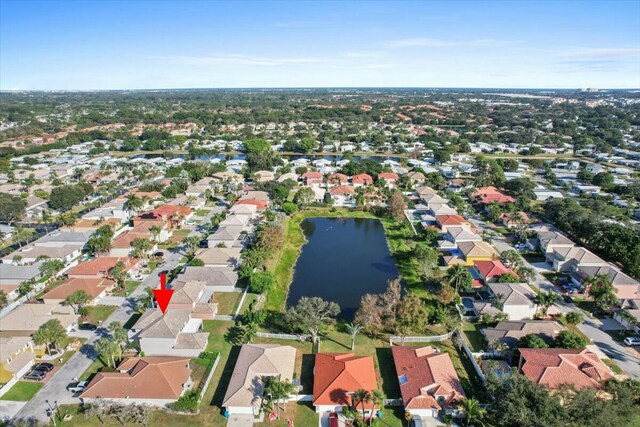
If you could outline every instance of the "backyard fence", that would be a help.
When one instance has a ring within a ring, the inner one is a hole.
[[[199,394],[199,398],[201,401],[203,397],[211,382],[213,375],[220,360],[220,355],[219,353],[211,366],[206,379],[203,385],[198,387]]]
[[[304,335],[286,334],[276,333],[258,332],[257,335],[259,337],[266,338],[279,339],[288,340],[305,341],[309,339],[311,335]]]
[[[459,341],[461,342],[463,350],[471,362],[477,374],[483,382],[486,382],[486,379],[482,370],[478,364],[475,358],[474,354],[471,350],[467,342],[467,339],[464,333],[458,332]]]
[[[397,343],[402,343],[406,342],[410,343],[431,342],[439,342],[447,340],[451,338],[455,332],[454,330],[446,334],[434,336],[390,336],[389,341],[390,345]]]

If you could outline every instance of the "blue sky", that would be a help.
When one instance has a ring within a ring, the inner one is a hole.
[[[0,89],[121,89],[230,87],[422,87],[640,88],[640,0],[631,1],[445,2],[188,2],[118,1],[100,2],[16,1],[0,0]]]

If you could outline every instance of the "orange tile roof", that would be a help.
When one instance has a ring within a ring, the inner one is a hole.
[[[596,354],[587,350],[552,348],[546,349],[519,349],[521,356],[521,370],[523,374],[535,382],[553,389],[566,385],[572,385],[579,389],[583,388],[600,389],[603,381],[613,378],[613,375],[609,369],[599,358]]]
[[[340,185],[332,188],[328,191],[332,195],[352,194],[356,192],[355,191],[354,187],[344,185]]]
[[[436,219],[439,224],[442,225],[461,225],[466,223],[466,220],[462,216],[454,214],[450,214],[452,215],[436,215]]]
[[[378,175],[378,179],[384,179],[388,181],[396,181],[399,177],[397,174],[393,173],[381,173],[379,174]]]
[[[367,185],[367,184],[371,184],[373,183],[373,179],[370,175],[363,173],[364,174],[359,174],[352,176],[352,182],[355,183],[359,183]]]
[[[189,366],[189,358],[167,357],[143,357],[126,359],[116,368],[121,372],[97,373],[80,396],[84,398],[126,398],[149,399],[162,399],[175,400],[179,398],[183,391],[183,385],[188,382],[192,371]]]
[[[252,205],[256,206],[259,210],[266,210],[268,206],[268,202],[263,200],[251,199],[243,199],[245,200],[240,200],[235,203],[235,205]]]
[[[397,375],[399,380],[402,398],[406,409],[442,409],[438,397],[444,397],[446,403],[450,404],[454,401],[460,401],[465,398],[465,394],[449,355],[445,352],[438,352],[431,346],[421,348],[398,346],[394,346],[391,348]]]
[[[351,405],[351,398],[348,393],[360,389],[371,391],[377,388],[376,374],[372,356],[356,356],[352,353],[317,353],[315,359],[313,394],[313,405]]]
[[[507,267],[500,261],[495,260],[493,261],[474,261],[474,266],[477,271],[485,279],[490,279],[499,276],[503,274],[512,274],[517,276],[512,270]]]
[[[43,295],[42,299],[46,300],[49,299],[64,299],[76,291],[81,290],[85,292],[94,299],[107,289],[109,289],[116,283],[112,280],[104,278],[72,278]]]
[[[109,269],[115,266],[118,261],[123,261],[127,267],[127,269],[131,269],[137,263],[136,259],[124,257],[98,257],[96,258],[82,262],[67,272],[67,276],[71,277],[75,275],[106,275]]]

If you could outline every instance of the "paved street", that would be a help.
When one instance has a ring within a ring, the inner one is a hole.
[[[585,316],[586,320],[579,328],[601,351],[613,360],[629,375],[640,380],[640,358],[637,357],[632,349],[616,341],[608,334],[601,329],[601,322],[596,319],[591,319]],[[544,291],[552,291],[560,294],[557,288],[540,273],[541,270],[539,266],[533,265],[523,258],[525,266],[532,268],[536,271],[535,285],[540,289]],[[508,244],[502,235],[491,239],[491,244],[500,252],[514,249],[509,243]],[[577,310],[576,306],[572,304],[568,304],[561,300],[553,306],[563,313]],[[482,221],[476,216],[469,220],[480,230],[491,230],[492,228]]]
[[[159,283],[158,275],[161,271],[174,269],[178,266],[183,255],[181,246],[169,254],[163,263],[158,266],[124,302],[102,325],[97,331],[90,333],[88,342],[77,352],[73,355],[54,377],[50,379],[34,398],[29,401],[15,416],[19,419],[28,419],[32,418],[47,422],[46,412],[48,407],[46,400],[52,402],[57,400],[59,404],[68,403],[79,403],[78,399],[73,397],[71,393],[66,390],[67,385],[81,376],[98,356],[93,348],[93,343],[106,334],[106,329],[111,323],[117,321],[124,325],[135,312],[137,298],[145,294],[147,288],[156,288]],[[200,225],[208,223],[215,210],[200,221]],[[193,230],[189,235],[199,235],[199,231]]]

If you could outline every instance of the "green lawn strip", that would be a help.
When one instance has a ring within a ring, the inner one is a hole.
[[[461,329],[464,333],[470,345],[472,351],[477,352],[482,351],[485,347],[486,341],[480,330],[477,325],[469,322],[463,322],[461,325]]]
[[[95,306],[91,306],[87,307],[88,311],[88,316],[81,318],[83,323],[91,323],[97,325],[106,320],[117,308],[116,306],[108,306],[99,305]]]
[[[15,401],[28,401],[35,396],[40,389],[44,386],[44,383],[38,382],[17,381],[14,385],[9,391],[0,398],[0,400]]]
[[[125,288],[112,293],[113,296],[117,296],[121,297],[131,295],[137,288],[142,282],[138,281],[126,281],[125,284]]]
[[[208,209],[199,209],[195,211],[195,216],[202,217],[203,217],[209,214],[210,210]]]
[[[107,368],[107,366],[100,357],[97,357],[87,369],[79,378],[80,381],[90,380],[95,374]]]
[[[616,375],[623,374],[624,372],[612,359],[608,358],[604,358],[600,360],[602,360],[604,364],[608,366]]]
[[[234,313],[240,300],[242,296],[242,293],[236,292],[220,292],[215,294],[214,301],[218,306],[217,314],[222,315],[230,315]]]

